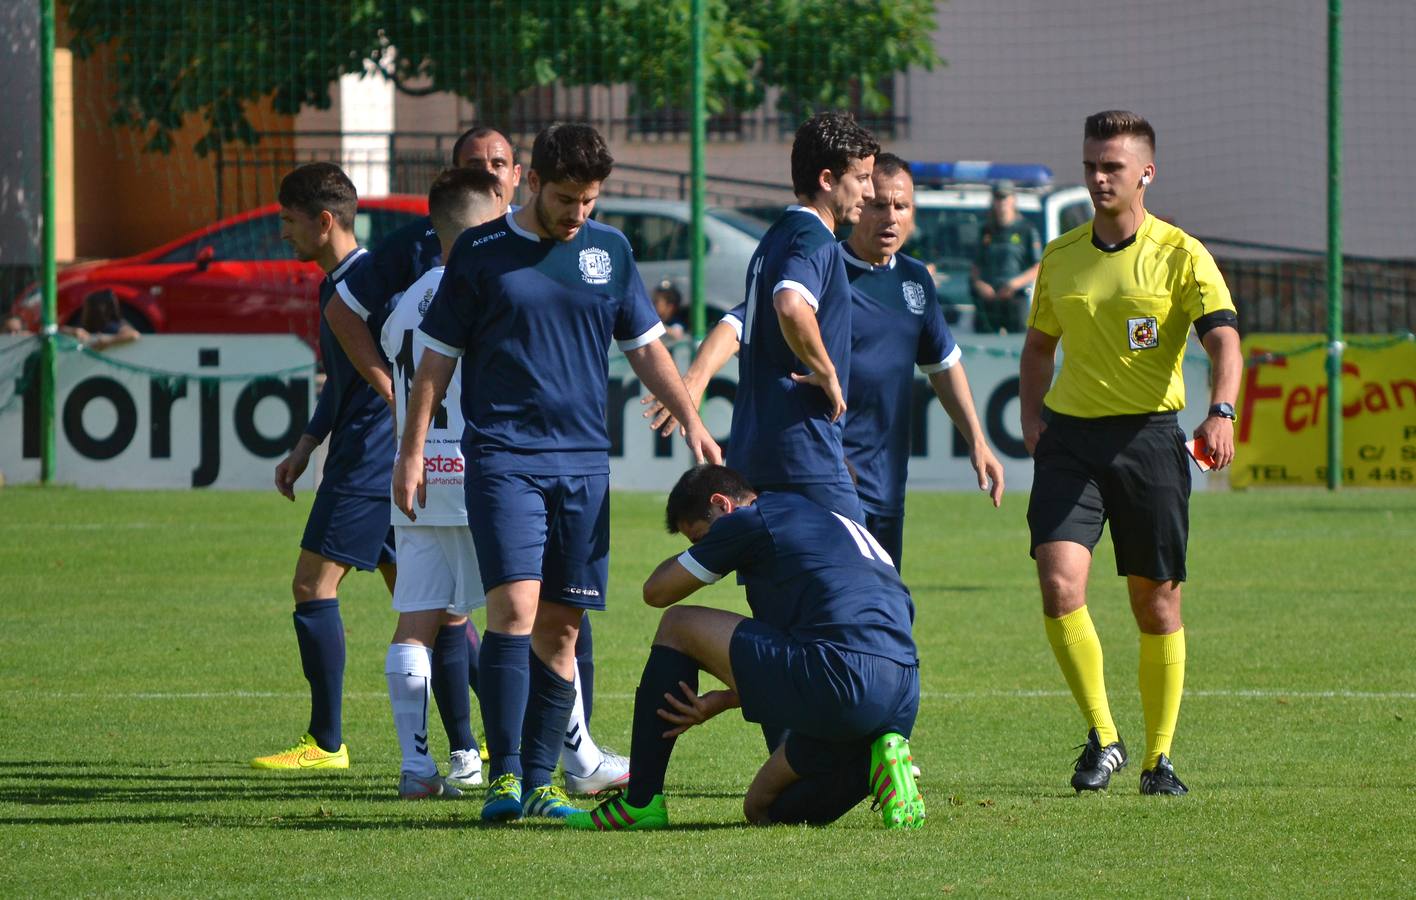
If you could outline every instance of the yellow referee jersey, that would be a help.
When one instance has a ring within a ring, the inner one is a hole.
[[[1029,325],[1060,340],[1063,355],[1060,374],[1044,398],[1045,406],[1059,413],[1084,418],[1181,410],[1185,404],[1182,363],[1189,331],[1195,319],[1222,310],[1234,311],[1232,299],[1214,260],[1202,244],[1180,229],[1149,215],[1132,240],[1109,252],[1095,245],[1090,221],[1056,239],[1046,246],[1036,284]]]

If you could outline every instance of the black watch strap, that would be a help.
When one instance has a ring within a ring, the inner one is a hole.
[[[1235,409],[1232,404],[1225,402],[1220,402],[1212,405],[1209,409],[1209,416],[1216,416],[1228,419],[1232,421],[1236,419]]]

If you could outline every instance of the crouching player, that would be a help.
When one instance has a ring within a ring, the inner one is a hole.
[[[732,469],[709,465],[687,471],[669,495],[666,518],[670,533],[683,533],[693,546],[660,564],[643,586],[646,603],[666,608],[736,569],[753,617],[701,606],[677,606],[664,613],[636,694],[628,791],[565,820],[569,827],[588,830],[635,830],[667,827],[668,815],[663,790],[668,762],[678,734],[730,708],[741,707],[745,720],[788,728],[788,736],[757,773],[745,796],[744,811],[752,824],[833,822],[871,794],[888,828],[921,827],[926,811],[912,774],[908,738],[919,707],[918,658],[912,636],[913,604],[888,555],[861,524],[792,493],[758,493]],[[729,689],[697,695],[700,669],[720,679]]]
[[[475,551],[468,528],[463,479],[465,464],[460,445],[463,428],[459,391],[460,379],[455,376],[433,417],[424,442],[425,477],[412,518],[394,509],[393,522],[401,572],[394,589],[393,604],[400,617],[385,661],[389,695],[403,761],[398,794],[405,799],[461,796],[457,785],[481,784],[481,767],[476,748],[453,753],[453,769],[444,780],[428,752],[428,713],[432,650],[442,625],[465,623],[470,609],[485,605]],[[430,218],[441,243],[444,261],[462,231],[498,217],[507,207],[503,186],[492,172],[466,168],[445,170],[432,185],[429,195]],[[384,325],[380,338],[386,356],[393,361],[395,407],[404,408],[423,347],[414,335],[442,279],[443,266],[434,266],[403,293]],[[405,417],[396,411],[397,427],[401,437]]]

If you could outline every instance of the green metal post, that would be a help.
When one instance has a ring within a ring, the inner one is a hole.
[[[54,86],[55,25],[53,0],[40,0],[40,74],[41,88],[40,131],[42,192],[41,233],[42,348],[40,381],[41,447],[41,483],[51,484],[56,474],[55,406],[57,365],[56,331],[57,313],[57,282],[55,252],[55,151]]]
[[[1342,65],[1341,0],[1329,0],[1328,33],[1328,78],[1327,291],[1328,347],[1327,360],[1328,394],[1327,414],[1328,422],[1328,488],[1334,491],[1341,486],[1343,458],[1341,374],[1343,350],[1343,254],[1341,194],[1342,129],[1341,69]]]
[[[691,287],[692,331],[695,342],[701,342],[706,334],[704,257],[706,244],[703,226],[705,201],[706,85],[705,45],[706,41],[706,0],[691,0],[692,54],[691,206]]]

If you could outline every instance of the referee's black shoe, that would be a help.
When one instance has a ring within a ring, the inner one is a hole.
[[[1127,763],[1127,756],[1125,747],[1119,736],[1115,742],[1102,746],[1095,728],[1089,730],[1087,740],[1075,764],[1075,770],[1071,780],[1071,785],[1077,792],[1103,790],[1108,787],[1112,773],[1125,767]]]
[[[1142,771],[1140,778],[1140,793],[1150,795],[1167,795],[1178,796],[1188,794],[1188,789],[1176,776],[1172,763],[1166,755],[1161,754],[1154,768]]]

